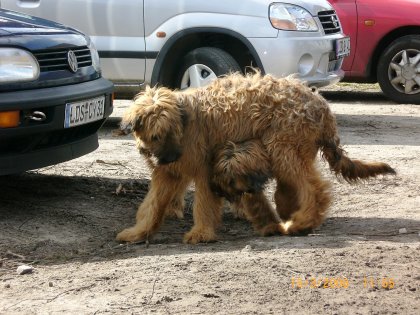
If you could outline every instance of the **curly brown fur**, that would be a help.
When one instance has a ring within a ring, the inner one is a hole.
[[[210,165],[210,184],[212,191],[232,202],[239,198],[243,193],[254,193],[263,191],[265,185],[271,176],[271,169],[270,160],[260,139],[254,139],[238,143],[229,141],[219,149],[216,149]]]
[[[271,235],[279,232],[279,227],[280,219],[278,215],[266,198],[263,191],[267,182],[272,175],[271,170],[270,159],[266,152],[262,142],[258,139],[252,139],[240,143],[228,142],[220,148],[216,149],[210,165],[210,186],[213,192],[217,195],[225,198],[231,202],[233,213],[240,217],[244,217],[252,223],[255,230],[261,235]]]
[[[340,147],[335,118],[325,100],[299,81],[291,78],[278,79],[257,73],[248,75],[233,74],[216,80],[207,87],[183,91],[174,91],[164,88],[147,88],[145,92],[138,96],[123,118],[123,124],[131,126],[139,149],[155,159],[157,163],[150,163],[153,168],[150,190],[138,210],[135,225],[118,234],[117,239],[121,241],[137,241],[146,238],[156,232],[170,208],[181,203],[173,200],[181,200],[188,185],[193,180],[195,184],[195,194],[193,210],[194,226],[184,237],[184,241],[190,243],[213,241],[216,237],[216,228],[220,222],[223,199],[212,192],[208,180],[211,173],[211,163],[209,156],[228,141],[238,143],[250,139],[260,139],[270,160],[273,177],[279,184],[275,193],[276,209],[280,216],[288,220],[285,224],[277,224],[279,232],[297,234],[308,231],[322,223],[330,202],[328,184],[320,175],[315,165],[317,153],[320,149],[333,171],[352,181],[383,174],[395,174],[394,170],[385,163],[360,163],[349,159]],[[254,201],[253,209],[266,208],[264,195],[260,201]],[[262,223],[272,227],[273,220],[267,221]],[[284,207],[283,201],[292,208]],[[290,202],[289,193],[293,196]]]

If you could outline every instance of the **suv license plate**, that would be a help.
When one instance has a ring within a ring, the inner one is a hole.
[[[100,96],[100,97],[72,103],[67,103],[66,106],[65,111],[64,128],[68,128],[88,123],[102,119],[104,116],[105,96]]]
[[[337,59],[345,57],[350,55],[350,37],[343,37],[345,38],[338,39],[336,40],[335,45],[335,49],[336,57]]]

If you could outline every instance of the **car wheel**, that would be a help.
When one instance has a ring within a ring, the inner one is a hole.
[[[378,81],[383,92],[391,99],[399,103],[407,103],[420,104],[420,35],[409,35],[400,38],[391,43],[382,54],[379,60],[377,74]]]
[[[212,47],[201,47],[193,50],[186,55],[180,68],[177,80],[176,81],[176,88],[185,89],[191,87],[200,87],[206,85],[219,76],[232,72],[242,71],[239,65],[231,55],[221,49]]]

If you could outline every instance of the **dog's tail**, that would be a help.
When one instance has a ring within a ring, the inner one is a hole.
[[[369,163],[349,158],[341,147],[340,142],[336,128],[336,123],[335,118],[331,112],[324,117],[328,121],[324,124],[324,128],[322,138],[318,141],[318,145],[321,150],[322,156],[328,163],[330,168],[337,176],[341,176],[348,182],[354,182],[376,176],[390,174],[396,175],[396,171],[392,167],[385,163],[379,162],[373,162]]]
[[[379,162],[373,162],[369,163],[358,160],[350,159],[342,148],[333,141],[324,141],[320,143],[323,158],[327,161],[331,169],[337,176],[341,176],[348,182],[353,182],[371,177],[376,177],[377,175],[396,174],[396,171],[392,167],[385,163]]]

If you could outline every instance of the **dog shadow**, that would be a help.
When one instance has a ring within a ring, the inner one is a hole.
[[[149,180],[145,179],[138,180],[96,177],[46,175],[30,172],[15,176],[0,176],[0,259],[36,261],[40,264],[58,264],[70,261],[86,261],[109,260],[145,255],[169,255],[196,252],[240,251],[248,245],[257,250],[267,250],[275,248],[295,248],[299,249],[312,248],[341,248],[349,246],[349,242],[361,240],[374,242],[384,240],[394,242],[418,242],[418,233],[420,229],[420,222],[416,220],[396,218],[373,217],[369,218],[355,217],[329,217],[314,233],[304,237],[279,236],[263,237],[256,235],[248,221],[236,218],[234,214],[226,209],[223,218],[223,223],[218,232],[219,240],[215,243],[188,245],[182,243],[182,237],[193,225],[192,207],[193,201],[193,188],[187,190],[184,219],[167,218],[157,234],[146,243],[130,244],[120,244],[115,241],[116,234],[124,228],[133,224],[138,205],[143,199],[149,187]],[[403,234],[398,233],[403,227],[407,232]]]

